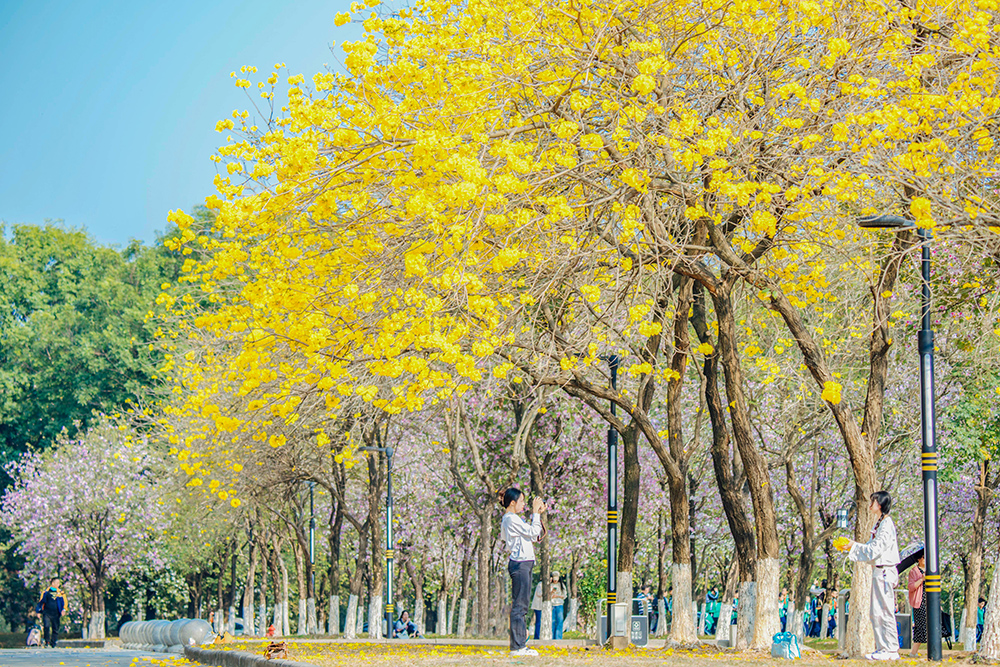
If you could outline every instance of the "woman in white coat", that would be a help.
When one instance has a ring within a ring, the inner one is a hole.
[[[874,632],[876,651],[865,657],[874,660],[898,660],[899,639],[895,616],[895,588],[898,583],[898,574],[896,567],[900,560],[894,523],[888,515],[892,502],[890,494],[884,490],[871,494],[869,510],[876,518],[870,541],[864,544],[848,540],[847,552],[849,560],[872,563],[873,568],[870,613]]]

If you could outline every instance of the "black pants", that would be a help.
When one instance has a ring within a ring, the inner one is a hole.
[[[43,613],[44,642],[54,648],[57,642],[60,625],[60,617],[57,613],[55,615]]]
[[[525,618],[530,606],[530,595],[532,579],[532,572],[534,561],[511,561],[507,564],[512,586],[512,604],[510,614],[510,623],[509,634],[511,651],[523,649],[526,645],[527,639],[527,630]]]

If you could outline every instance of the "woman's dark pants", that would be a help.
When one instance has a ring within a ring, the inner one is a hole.
[[[511,651],[520,650],[526,646],[527,638],[527,631],[525,618],[530,606],[529,594],[531,590],[533,561],[516,561],[510,560],[508,566],[508,571],[511,578],[512,592],[512,603],[510,615],[510,623],[509,634]]]

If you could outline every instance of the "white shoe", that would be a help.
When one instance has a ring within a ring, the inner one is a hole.
[[[899,660],[900,658],[898,652],[877,651],[866,655],[866,659],[878,661],[884,661]]]
[[[535,650],[527,647],[523,647],[525,648],[510,651],[510,656],[537,656],[540,654]]]

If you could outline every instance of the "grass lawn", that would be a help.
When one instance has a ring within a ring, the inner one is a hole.
[[[506,650],[492,646],[471,646],[384,644],[309,644],[290,641],[289,659],[325,667],[358,667],[362,665],[383,665],[387,667],[413,667],[454,666],[489,667],[496,665],[519,665],[545,667],[644,667],[648,666],[695,667],[709,662],[720,667],[747,665],[774,665],[780,663],[768,655],[742,654],[707,646],[692,650],[650,649],[633,648],[625,651],[611,652],[595,647],[539,647],[540,656],[511,658]],[[799,667],[832,667],[871,664],[867,661],[842,661],[821,653],[809,652],[793,664]],[[255,642],[237,642],[223,648],[262,653],[264,644]],[[967,659],[959,654],[945,657],[945,663],[967,663]],[[896,665],[917,665],[917,660],[902,659]]]

